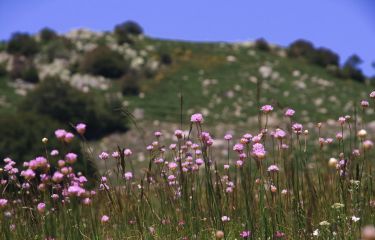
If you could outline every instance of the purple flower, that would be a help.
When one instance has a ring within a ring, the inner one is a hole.
[[[240,233],[240,237],[244,238],[242,239],[246,239],[250,238],[251,234],[252,233],[248,230],[245,230]]]
[[[270,105],[265,105],[263,106],[262,106],[260,110],[264,113],[268,113],[272,111],[273,109],[274,108]]]
[[[291,117],[295,114],[295,110],[291,109],[287,109],[284,115],[287,117]]]
[[[82,123],[80,123],[76,125],[76,130],[79,134],[83,135],[85,133],[86,129],[86,124]]]
[[[203,117],[201,113],[196,113],[192,115],[191,118],[191,122],[196,123],[202,123],[203,121]]]
[[[269,172],[278,172],[279,170],[278,166],[276,165],[270,165],[267,170]]]

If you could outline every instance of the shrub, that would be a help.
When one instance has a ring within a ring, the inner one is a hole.
[[[270,49],[270,47],[268,43],[264,38],[259,38],[261,39],[257,39],[255,42],[255,48],[262,51],[269,51]]]
[[[4,63],[0,63],[0,77],[5,76],[7,75],[6,64]]]
[[[38,72],[32,61],[24,58],[25,57],[15,57],[13,61],[12,71],[11,69],[10,75],[12,79],[21,79],[27,82],[34,83],[40,82],[39,81]]]
[[[47,28],[43,28],[40,32],[40,36],[41,40],[43,43],[47,43],[57,38],[58,37],[57,33],[53,30],[49,28],[45,27]]]
[[[70,40],[62,37],[57,37],[52,41],[48,42],[44,47],[43,50],[44,54],[47,58],[46,61],[51,62],[56,58],[58,58],[69,59],[71,55],[70,56],[70,51],[73,47],[73,45]]]
[[[56,78],[48,78],[41,83],[34,91],[30,92],[20,104],[20,109],[23,111],[32,111],[39,114],[45,115],[63,124],[82,122],[87,123],[88,129],[86,137],[89,139],[96,139],[115,131],[123,131],[127,130],[124,118],[113,110],[121,107],[117,102],[111,101],[107,101],[97,96],[92,95],[92,93],[83,93],[73,88],[68,84]]]
[[[128,65],[122,56],[122,55],[112,50],[105,46],[100,46],[85,54],[81,63],[81,70],[85,72],[90,74],[99,75],[109,78],[118,78],[122,76],[128,70]]]
[[[167,53],[162,53],[160,56],[160,60],[162,64],[168,65],[172,64],[173,61],[171,55]]]
[[[303,57],[307,59],[311,58],[312,57],[315,50],[313,44],[310,42],[305,40],[299,39],[301,40],[296,40],[295,42],[291,43],[287,51],[289,57],[300,58],[298,57]]]
[[[362,59],[358,56],[354,54],[348,58],[344,64],[344,65],[340,72],[341,77],[346,78],[350,78],[360,82],[364,82],[365,78],[364,74],[363,73],[359,68],[359,66],[362,62]]]
[[[15,160],[20,165],[23,161],[28,161],[42,154],[46,151],[45,147],[41,140],[46,137],[48,139],[47,150],[57,149],[60,144],[54,135],[54,130],[65,126],[48,117],[28,112],[29,113],[16,113],[8,115],[0,115],[0,122],[1,126],[8,126],[0,128],[0,134],[7,137],[0,139],[1,159],[9,157]],[[95,170],[93,166],[90,162],[86,163],[84,162],[83,155],[78,139],[76,138],[68,145],[64,146],[66,152],[74,152],[80,156],[75,164],[76,169],[83,172],[91,177],[95,175]],[[50,161],[54,167],[57,162]]]
[[[138,95],[140,91],[139,90],[139,82],[142,76],[141,75],[139,72],[133,70],[128,73],[121,78],[122,90],[123,95]]]
[[[313,63],[322,67],[327,67],[331,65],[336,66],[340,65],[339,64],[339,57],[337,54],[330,50],[326,48],[319,48],[315,50],[310,60]]]
[[[34,38],[32,38],[29,34],[25,33],[14,33],[8,43],[7,48],[7,52],[11,54],[20,54],[28,57],[31,56],[35,55],[38,51],[38,45]]]
[[[119,44],[128,43],[133,43],[133,41],[132,36],[136,36],[142,34],[143,32],[143,30],[141,26],[137,23],[133,21],[127,21],[123,23],[115,26],[114,32],[117,38],[117,40]]]

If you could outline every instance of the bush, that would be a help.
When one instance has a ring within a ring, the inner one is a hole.
[[[118,78],[122,76],[128,70],[128,65],[122,56],[122,55],[112,50],[105,46],[100,46],[85,54],[81,63],[80,67],[82,71],[88,73],[96,75],[100,75],[109,78]]]
[[[55,137],[53,132],[57,129],[65,126],[47,117],[42,115],[33,114],[35,113],[28,113],[21,113],[6,115],[0,115],[0,122],[1,126],[8,126],[0,128],[0,134],[7,137],[0,139],[1,159],[9,157],[16,161],[19,164],[25,161],[28,161],[38,156],[45,156],[45,147],[41,140],[46,136],[48,139],[48,150],[56,149],[61,145]],[[71,144],[64,146],[66,152],[74,152],[80,156],[78,161],[75,164],[75,168],[79,171],[81,171],[90,176],[94,176],[95,170],[92,164],[88,163],[84,163],[83,155],[80,146],[79,141],[76,137]],[[57,162],[50,161],[54,167]]]
[[[128,73],[121,78],[122,90],[123,95],[138,95],[140,91],[139,88],[139,82],[141,78],[142,77],[140,73],[133,70]]]
[[[45,27],[47,28],[43,28],[40,32],[40,36],[41,40],[43,43],[47,43],[57,38],[58,37],[57,33],[53,30],[49,28]]]
[[[27,82],[34,83],[40,82],[39,81],[39,79],[38,72],[32,61],[24,58],[25,57],[15,57],[13,61],[12,71],[11,69],[10,75],[12,79],[21,79]]]
[[[344,65],[340,72],[341,77],[346,78],[350,78],[360,82],[364,82],[365,78],[364,74],[363,73],[359,68],[359,66],[362,62],[362,59],[358,56],[354,54],[348,58],[344,64]]]
[[[269,51],[270,49],[270,47],[268,43],[264,38],[259,38],[261,39],[257,39],[255,42],[255,48],[262,51]]]
[[[326,48],[319,48],[315,50],[310,60],[313,63],[322,67],[327,67],[331,65],[336,66],[340,65],[339,64],[339,57],[337,54],[330,50]]]
[[[309,59],[312,57],[315,50],[313,44],[310,42],[305,40],[299,39],[301,40],[296,40],[295,42],[291,43],[287,51],[289,57],[299,58],[302,57],[308,59]]]
[[[115,131],[123,131],[127,130],[124,118],[120,114],[115,112],[114,109],[118,109],[122,106],[116,102],[112,101],[109,102],[95,96],[90,93],[83,93],[73,88],[68,84],[56,78],[48,78],[38,85],[38,87],[33,91],[28,94],[20,104],[20,109],[24,111],[32,111],[39,114],[45,115],[63,124],[82,122],[87,123],[88,129],[86,137],[89,139],[96,139]]]
[[[52,41],[48,42],[43,49],[44,55],[47,56],[47,57],[46,61],[51,62],[56,58],[69,59],[71,55],[70,56],[70,51],[73,47],[73,45],[70,40],[62,37],[57,37]]]
[[[31,56],[35,55],[38,51],[38,45],[34,38],[32,38],[29,34],[25,33],[14,33],[8,43],[7,48],[7,52],[11,54],[20,54],[28,57]]]
[[[169,65],[172,64],[173,61],[171,55],[167,53],[162,53],[160,57],[160,59],[161,63],[165,65]]]
[[[130,44],[134,42],[133,41],[132,36],[136,36],[142,34],[143,32],[143,30],[141,26],[137,23],[133,21],[126,21],[125,23],[119,24],[115,26],[114,32],[117,38],[117,40],[119,44],[128,43]]]
[[[0,63],[0,77],[5,76],[7,75],[6,64],[4,63]]]

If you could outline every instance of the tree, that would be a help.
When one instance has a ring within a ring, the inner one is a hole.
[[[310,60],[313,63],[318,65],[322,67],[334,66],[338,66],[339,64],[339,55],[329,49],[325,48],[322,47],[315,50]]]
[[[39,47],[37,43],[34,38],[32,38],[29,34],[25,33],[14,33],[8,43],[7,48],[7,52],[11,54],[20,54],[29,57],[35,55],[38,51]]]
[[[359,67],[359,65],[363,62],[361,58],[358,55],[354,54],[348,58],[344,64],[342,69],[341,72],[342,77],[346,78],[350,78],[356,80],[360,82],[363,82],[365,79],[365,77],[362,71]]]
[[[291,57],[297,58],[302,57],[308,59],[312,57],[314,52],[315,51],[314,46],[311,42],[305,40],[299,39],[301,40],[296,40],[295,42],[291,43],[288,49],[288,56]]]
[[[143,30],[141,26],[137,23],[133,21],[126,21],[126,22],[116,25],[114,29],[114,32],[117,38],[119,44],[127,43],[132,44],[133,42],[132,36],[136,36],[142,34],[143,34]]]
[[[99,46],[91,51],[86,53],[83,58],[81,64],[81,70],[85,72],[90,74],[103,76],[109,78],[117,78],[121,77],[125,73],[126,73],[128,69],[128,65],[121,54],[118,53],[105,46]]]
[[[66,125],[70,123],[75,124],[82,121],[88,125],[88,129],[86,137],[90,139],[96,139],[115,131],[124,131],[127,129],[125,119],[114,109],[118,109],[122,106],[118,102],[114,101],[109,102],[104,99],[97,96],[94,96],[90,93],[83,93],[72,87],[67,83],[63,82],[57,78],[48,78],[41,83],[31,92],[24,98],[19,107],[21,111],[32,112],[42,115],[47,116],[56,121]]]

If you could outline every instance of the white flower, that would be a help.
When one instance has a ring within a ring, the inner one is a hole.
[[[319,225],[324,226],[328,226],[331,224],[327,221],[323,221],[319,223]]]
[[[313,236],[319,236],[319,229],[317,229],[313,231]]]
[[[351,218],[352,221],[355,222],[359,221],[360,219],[360,218],[353,215]]]

